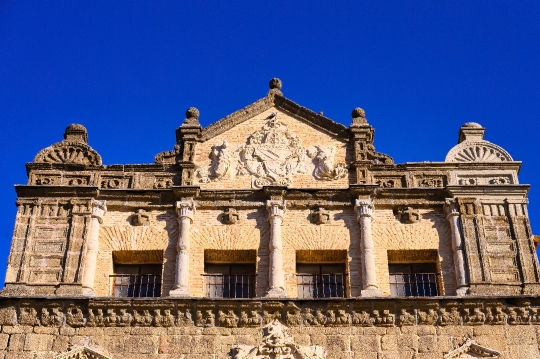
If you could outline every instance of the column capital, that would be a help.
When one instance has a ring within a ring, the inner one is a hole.
[[[103,217],[106,213],[107,212],[106,201],[104,200],[95,200],[93,201],[92,212],[92,218],[96,218],[99,222],[101,225],[103,222]]]
[[[354,207],[357,212],[357,218],[359,219],[363,217],[372,217],[372,216],[374,209],[374,203],[373,199],[369,198],[370,199],[356,199],[355,203],[355,207]]]
[[[189,218],[192,223],[193,221],[193,217],[196,207],[195,201],[192,199],[183,199],[185,200],[177,201],[175,206],[176,208],[177,215],[179,220],[183,218]]]
[[[281,218],[282,220],[286,207],[286,201],[284,200],[267,200],[267,206],[268,216],[269,214],[268,220],[269,220],[276,216]]]
[[[444,209],[446,213],[447,217],[446,217],[448,221],[451,217],[458,217],[460,214],[459,210],[459,206],[457,202],[457,199],[453,198],[447,198],[445,201]]]

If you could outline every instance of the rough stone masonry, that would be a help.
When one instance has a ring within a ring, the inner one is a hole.
[[[199,122],[200,110],[189,108],[182,126],[177,128],[175,149],[156,154],[153,164],[103,165],[101,157],[89,144],[87,130],[77,123],[66,127],[64,139],[38,152],[33,162],[27,163],[28,184],[17,186],[17,211],[4,289],[0,293],[0,358],[216,359],[429,358],[540,358],[540,273],[527,212],[529,186],[518,183],[520,165],[502,148],[484,139],[485,128],[471,121],[460,127],[457,145],[450,149],[444,161],[395,164],[389,155],[374,150],[374,130],[360,107],[353,110],[349,128],[284,98],[281,80],[272,78],[267,96],[203,129]]]

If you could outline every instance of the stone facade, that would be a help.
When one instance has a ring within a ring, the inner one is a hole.
[[[395,164],[390,156],[374,150],[374,131],[361,108],[352,111],[352,123],[348,128],[283,97],[280,80],[272,79],[267,96],[203,129],[198,122],[198,109],[188,108],[184,122],[177,130],[175,149],[155,155],[155,164],[103,166],[101,156],[88,145],[87,129],[80,125],[69,125],[62,141],[40,151],[27,168],[28,184],[16,186],[18,207],[5,283],[0,299],[0,347],[5,358],[312,358],[540,358],[540,272],[527,212],[528,185],[518,184],[519,163],[502,148],[483,139],[485,128],[468,122],[459,129],[458,144],[449,151],[445,161]],[[241,278],[254,278],[246,299],[224,294],[223,283],[216,283],[211,267],[254,269]],[[397,280],[394,267],[431,267],[433,279],[423,293],[399,293],[400,288],[413,288]],[[321,272],[310,277],[335,282],[320,285],[323,293],[315,294],[311,281],[306,295],[300,268],[319,268]],[[153,276],[151,295],[135,295],[125,278],[138,279]],[[338,278],[323,267],[342,268]],[[120,273],[119,268],[138,272]]]

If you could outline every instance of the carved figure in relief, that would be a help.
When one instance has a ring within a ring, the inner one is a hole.
[[[249,310],[247,311],[242,311],[240,316],[239,325],[242,326],[256,326],[260,325],[262,320],[260,315],[259,314],[256,310]]]
[[[218,321],[220,326],[232,328],[233,327],[237,327],[238,319],[237,315],[234,312],[234,310],[228,310],[225,312],[219,309],[218,314]]]
[[[464,308],[464,320],[466,324],[475,325],[480,325],[484,324],[486,317],[484,313],[482,312],[480,308],[474,308],[472,314],[470,308]]]
[[[72,327],[80,327],[84,326],[84,316],[82,311],[80,308],[74,307],[76,308],[72,308],[68,309],[66,319],[67,324]]]
[[[408,312],[406,309],[402,308],[400,311],[399,320],[399,324],[403,326],[415,325],[416,323],[416,317]]]
[[[353,325],[368,326],[373,326],[374,320],[370,315],[368,311],[364,310],[359,311],[361,312],[355,311],[353,311],[352,321]]]
[[[205,183],[233,178],[237,176],[252,176],[252,187],[259,188],[269,185],[288,186],[292,184],[293,175],[309,173],[308,165],[312,157],[315,164],[313,175],[317,180],[335,180],[345,177],[348,171],[345,163],[334,164],[335,148],[330,146],[316,146],[309,150],[301,145],[301,141],[298,135],[290,131],[284,123],[278,120],[277,115],[268,117],[266,124],[259,130],[251,134],[244,145],[239,146],[235,149],[225,141],[220,145],[213,146],[209,156],[212,163],[208,166],[199,168],[196,173],[199,183]]]
[[[194,325],[194,321],[193,321],[191,312],[189,308],[185,308],[183,309],[179,309],[178,312],[177,326],[189,326]]]
[[[262,344],[257,346],[252,346],[240,345],[233,347],[232,354],[233,359],[324,359],[326,356],[326,352],[322,346],[300,346],[295,343],[287,328],[276,320],[263,328],[263,335]]]
[[[105,326],[110,327],[115,327],[117,324],[117,318],[116,313],[114,309],[108,309],[107,311],[107,315],[104,319]]]
[[[155,311],[154,309],[154,314],[155,326],[158,327],[169,327],[174,326],[174,317],[171,313],[170,309],[165,309],[163,314],[162,316],[161,311],[160,309],[156,309]]]
[[[508,324],[514,325],[521,324],[528,324],[530,320],[528,308],[513,307],[509,307],[511,308],[508,308]]]
[[[427,312],[423,311],[418,311],[418,324],[423,325],[434,325],[438,319],[440,317],[439,316],[435,310],[436,309],[430,308]]]
[[[376,325],[383,326],[392,326],[394,323],[394,315],[389,312],[391,311],[387,310],[383,310],[382,317],[381,315],[379,311],[380,310],[373,310],[374,321]]]
[[[460,325],[461,323],[461,316],[459,312],[457,307],[451,307],[451,309],[449,313],[446,309],[447,308],[441,308],[440,311],[441,315],[440,316],[440,323],[442,326],[449,325]]]
[[[272,322],[277,319],[280,320],[282,315],[281,312],[281,308],[277,308],[269,307],[264,310],[263,317],[265,324],[268,324]]]
[[[349,324],[349,317],[347,312],[343,309],[329,309],[327,313],[327,325],[330,326],[340,326]]]
[[[117,319],[117,325],[120,327],[125,327],[130,326],[132,321],[133,321],[133,317],[129,312],[128,314],[127,309],[120,309],[120,312],[116,319]]]
[[[300,326],[302,323],[302,317],[300,308],[298,307],[293,303],[289,303],[287,306],[286,317],[286,321],[288,325],[293,326]]]
[[[335,148],[333,147],[317,145],[315,147],[317,151],[316,155],[314,157],[315,164],[314,177],[320,180],[335,180],[346,177],[348,171],[345,163],[334,164]]]
[[[315,314],[313,314],[313,309],[311,308],[307,308],[305,309],[304,320],[305,324],[309,326],[323,326],[326,322],[326,317],[323,313],[321,308],[317,308],[315,311]]]
[[[28,325],[32,326],[34,325],[38,325],[37,313],[36,309],[35,309],[31,307],[21,307],[20,310],[19,320],[19,324],[24,325]]]
[[[496,306],[495,308],[488,310],[487,320],[489,324],[502,324],[506,323],[506,320],[507,316],[502,306]]]
[[[208,309],[203,311],[201,310],[197,310],[196,315],[196,320],[197,326],[212,327],[215,325],[215,315],[211,309]]]
[[[142,312],[142,316],[141,313],[140,315],[138,310],[133,310],[133,320],[134,326],[139,326],[144,327],[151,326],[153,322],[153,318],[148,309],[144,309]]]
[[[42,308],[41,319],[41,324],[44,326],[49,326],[58,327],[62,325],[64,316],[61,310],[61,308],[52,308],[51,311],[51,315],[48,308]]]
[[[104,322],[103,311],[102,309],[95,309],[96,313],[94,315],[94,309],[89,309],[88,317],[87,326],[94,327],[99,327],[104,326]]]

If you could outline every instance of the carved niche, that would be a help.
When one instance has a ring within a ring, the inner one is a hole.
[[[219,145],[213,146],[209,156],[211,160],[210,166],[200,168],[196,171],[199,183],[207,183],[227,179],[231,179],[237,176],[252,176],[252,185],[255,189],[270,185],[290,186],[293,181],[293,175],[300,174],[305,174],[309,172],[308,164],[313,163],[314,167],[312,174],[315,179],[329,181],[343,178],[349,173],[345,163],[335,163],[335,147],[319,145],[307,147],[302,146],[299,136],[288,129],[286,125],[277,119],[277,114],[269,115],[269,121],[259,130],[252,133],[248,138],[245,145],[232,146],[226,141]]]
[[[300,346],[295,343],[293,338],[289,333],[287,327],[282,324],[277,320],[275,320],[263,328],[263,335],[262,344],[257,346],[240,345],[233,347],[233,351],[232,358],[237,359],[277,359],[281,358],[296,359],[323,359],[327,356],[324,348],[318,345],[308,346]]]

